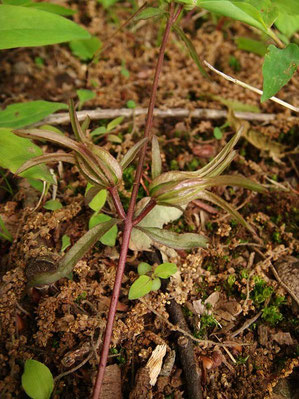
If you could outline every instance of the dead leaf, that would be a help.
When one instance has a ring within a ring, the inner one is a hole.
[[[280,331],[275,334],[272,334],[272,339],[278,343],[280,345],[293,345],[294,343],[294,342],[289,332],[284,332]]]

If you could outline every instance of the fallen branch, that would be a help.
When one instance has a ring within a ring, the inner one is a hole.
[[[187,395],[189,399],[202,399],[201,371],[198,365],[198,362],[195,356],[193,343],[191,339],[180,333],[176,333],[177,337],[177,345],[180,359],[186,382]],[[169,304],[167,305],[167,309],[173,322],[185,331],[189,330],[188,326],[183,314],[181,307],[175,300],[171,300]]]
[[[227,117],[227,111],[225,110],[209,109],[199,108],[192,110],[181,108],[177,108],[162,110],[155,108],[154,111],[154,116],[162,118],[185,118],[189,117],[193,118],[214,119],[222,119]],[[78,121],[83,121],[88,115],[91,120],[112,119],[122,116],[128,118],[130,118],[147,114],[147,109],[143,108],[129,109],[125,108],[117,109],[101,109],[100,108],[93,110],[84,110],[77,112]],[[236,117],[245,120],[265,122],[269,122],[275,120],[278,116],[274,114],[245,112],[235,112]],[[36,124],[34,126],[40,126],[46,124],[53,124],[57,125],[70,123],[70,118],[68,113],[55,113],[57,114],[52,114]],[[294,117],[288,117],[288,120],[294,119]]]

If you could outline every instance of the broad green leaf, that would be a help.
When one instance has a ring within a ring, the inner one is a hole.
[[[289,38],[295,33],[299,31],[299,15],[291,15],[283,14],[281,13],[278,17],[275,22],[276,27],[285,35]]]
[[[179,217],[183,214],[182,210],[177,209],[177,208],[159,205],[156,205],[153,209],[138,225],[144,227],[157,227],[162,228],[164,224],[170,223],[180,218]],[[146,250],[150,250],[151,245],[152,241],[148,236],[138,229],[134,228],[131,235],[130,245],[130,249],[140,251]],[[137,203],[136,215],[146,206],[150,199],[147,197],[145,197]]]
[[[236,42],[239,49],[243,50],[257,54],[261,56],[265,55],[267,51],[267,48],[265,44],[261,41],[254,40],[246,37],[238,37],[237,39],[236,37]]]
[[[140,20],[144,20],[155,17],[160,17],[166,14],[165,10],[164,10],[160,8],[151,7],[147,7],[147,8],[143,10],[138,14],[135,16],[134,20],[136,21]]]
[[[156,278],[152,280],[152,284],[151,291],[156,291],[160,289],[161,287],[161,281],[159,277]]]
[[[54,388],[54,380],[51,372],[47,366],[40,362],[32,359],[28,359],[25,363],[24,371],[22,375],[22,386],[29,397],[33,399],[49,399]]]
[[[62,237],[61,253],[62,252],[64,252],[71,244],[70,237],[68,235],[64,234]]]
[[[268,28],[262,18],[261,14],[256,7],[248,3],[240,1],[218,0],[198,0],[198,6],[203,8],[209,11],[226,16],[239,21],[244,22],[261,30],[268,34]]]
[[[90,136],[93,137],[100,135],[102,135],[106,133],[107,131],[106,127],[104,126],[100,126],[90,133]]]
[[[56,271],[44,273],[39,273],[41,274],[35,276],[33,280],[29,281],[29,286],[36,286],[53,283],[61,278],[69,276],[75,266],[78,262],[92,247],[100,238],[116,224],[121,221],[117,219],[110,219],[109,221],[99,224],[94,227],[86,233],[79,239],[59,262],[58,266]]]
[[[116,127],[120,125],[124,118],[125,117],[119,116],[121,117],[118,117],[114,119],[110,122],[108,123],[107,127],[107,131],[109,132],[115,128]]]
[[[81,109],[84,103],[96,97],[96,95],[93,91],[86,89],[80,89],[75,92],[77,93],[79,100],[79,109]]]
[[[182,40],[187,48],[192,59],[193,59],[199,70],[204,77],[208,77],[208,75],[203,66],[198,56],[195,48],[192,42],[186,35],[184,32],[178,25],[174,24],[172,27],[173,29],[178,35]]]
[[[292,16],[295,15],[299,15],[299,11],[298,0],[275,0],[275,2],[279,8],[280,10],[280,12],[284,12]]]
[[[23,103],[18,103],[6,106],[6,110],[0,111],[0,127],[15,128],[21,128],[32,124],[37,122],[41,120],[50,114],[62,109],[67,109],[67,105],[62,103],[58,103],[39,100],[40,101],[34,101]],[[1,12],[1,4],[0,6],[0,14]]]
[[[286,85],[293,75],[297,68],[299,64],[299,46],[294,43],[290,43],[287,47],[283,49],[279,49],[272,45],[268,46],[268,53],[266,54],[263,66],[263,94],[261,98],[261,102],[266,100],[273,96],[285,85]]]
[[[2,0],[2,3],[5,4],[10,5],[21,6],[31,3],[31,0]]]
[[[46,202],[43,207],[48,210],[50,210],[54,211],[62,208],[62,205],[60,201],[56,200],[50,200]]]
[[[76,11],[69,8],[64,7],[60,5],[47,2],[33,2],[25,4],[28,7],[33,8],[52,13],[62,16],[70,16],[75,15]]]
[[[202,247],[206,247],[207,243],[207,239],[205,237],[198,234],[191,233],[179,234],[168,230],[152,227],[140,227],[139,224],[136,228],[140,230],[144,233],[154,241],[172,248],[177,249],[189,250],[195,248]]]
[[[138,264],[138,273],[139,275],[143,275],[146,274],[152,270],[152,266],[145,262],[142,262]]]
[[[142,275],[134,282],[130,288],[128,297],[130,301],[131,300],[137,299],[144,296],[150,292],[152,287],[152,280],[149,276],[143,275]]]
[[[163,263],[158,266],[157,267],[154,272],[155,276],[159,277],[163,279],[167,279],[168,278],[177,272],[177,266],[173,263]]]
[[[99,212],[104,205],[106,201],[107,197],[107,190],[103,189],[98,192],[89,203],[89,207],[97,213]]]
[[[99,239],[102,244],[112,247],[115,246],[118,230],[116,225],[115,224],[112,228]],[[89,223],[89,229],[91,229],[95,226],[101,223],[111,220],[111,217],[107,215],[103,214],[95,214],[90,218]]]
[[[147,138],[144,138],[138,142],[132,147],[128,150],[128,151],[123,157],[120,162],[120,164],[123,170],[125,170],[135,158],[141,149],[148,140]]]
[[[90,34],[78,25],[64,17],[36,9],[25,7],[6,5],[0,5],[0,49],[7,49],[19,47],[23,47],[42,46],[56,43],[60,43],[80,39],[90,39]]]
[[[21,138],[12,133],[11,129],[0,128],[0,166],[6,169],[10,169],[10,172],[14,173],[27,161],[32,158],[36,156],[42,155],[42,150],[30,140],[28,139]],[[21,177],[44,180],[52,184],[54,183],[53,177],[48,170],[44,165],[39,165],[41,166],[36,166],[22,173]]]
[[[152,179],[154,179],[160,175],[162,170],[162,163],[160,149],[158,140],[156,136],[153,136],[152,141]]]
[[[91,60],[95,54],[100,48],[102,43],[101,42],[97,37],[90,37],[92,38],[88,38],[80,40],[73,40],[69,43],[72,53],[82,60],[85,61]]]

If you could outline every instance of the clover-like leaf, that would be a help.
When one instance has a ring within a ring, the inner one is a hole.
[[[141,275],[133,284],[130,288],[128,297],[131,300],[137,299],[143,296],[144,296],[150,292],[152,288],[152,280],[149,276],[143,275]]]

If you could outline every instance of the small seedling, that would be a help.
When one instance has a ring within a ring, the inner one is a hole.
[[[161,279],[167,279],[171,276],[177,272],[177,266],[172,263],[163,263],[158,266],[153,270],[153,267],[147,263],[141,262],[138,266],[138,272],[139,276],[137,280],[133,284],[130,288],[129,293],[129,300],[137,299],[146,295],[151,291],[156,291],[160,289],[161,285]]]
[[[28,396],[33,399],[49,399],[54,388],[54,380],[51,372],[47,366],[40,362],[32,359],[28,359],[30,360],[26,360],[24,370],[22,377],[22,386]]]

